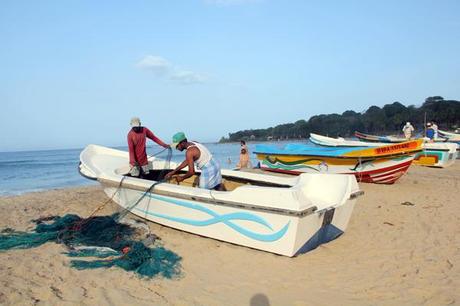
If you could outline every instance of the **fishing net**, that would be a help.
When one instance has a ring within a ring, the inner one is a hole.
[[[37,224],[33,232],[20,232],[9,229],[3,230],[0,235],[0,250],[21,249],[37,247],[47,242],[54,242],[66,245],[68,249],[66,254],[71,257],[90,257],[101,258],[94,260],[71,260],[71,266],[78,269],[109,267],[116,266],[128,271],[133,271],[142,276],[151,277],[160,274],[165,277],[170,278],[179,274],[179,263],[181,259],[177,254],[160,246],[154,247],[147,246],[145,242],[133,240],[140,230],[132,226],[118,221],[118,214],[107,216],[96,216],[84,219],[76,215],[68,214],[62,217],[56,216],[44,219],[32,220]],[[45,221],[52,221],[51,224]]]
[[[53,216],[32,220],[36,225],[33,232],[22,232],[7,228],[0,232],[0,250],[35,248],[47,242],[53,242],[65,245],[67,249],[66,254],[72,258],[70,265],[78,269],[86,269],[118,267],[128,271],[133,271],[144,277],[153,277],[159,275],[169,278],[179,275],[181,257],[169,250],[161,246],[151,246],[155,241],[157,237],[151,234],[147,225],[139,221],[123,220],[127,213],[159,182],[155,182],[135,203],[122,211],[108,216],[93,216],[93,214],[101,208],[96,209],[88,218],[82,218],[77,215],[69,214],[62,216]],[[170,166],[167,161],[165,168]]]

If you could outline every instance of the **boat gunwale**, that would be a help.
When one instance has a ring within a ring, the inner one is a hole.
[[[312,141],[311,136],[309,140],[318,145],[329,147],[337,147],[337,148],[341,147],[346,148],[360,147],[363,145],[354,144],[354,140],[351,140],[343,139],[343,143],[337,142],[332,142],[333,139],[334,140],[338,140],[338,139],[325,136],[321,135],[315,134]],[[433,148],[423,147],[423,145],[429,144],[433,144],[436,145],[436,142],[432,143],[426,143],[422,144],[422,152],[423,151],[435,151],[450,152],[450,148],[444,149],[446,148]],[[329,144],[326,139],[322,141],[318,141],[320,140],[314,138],[314,137],[319,136],[325,138],[330,138],[331,142]],[[378,148],[378,146],[367,146],[370,148]],[[361,141],[355,141],[358,142],[365,143],[367,142]],[[389,145],[386,143],[381,145],[384,146]],[[348,143],[353,141],[353,144]],[[369,142],[372,143],[379,143],[377,142]],[[460,149],[460,145],[457,149],[458,150]]]
[[[437,151],[446,152],[450,152],[450,149],[436,149],[428,148],[424,148],[423,151],[435,152]]]
[[[92,177],[87,175],[83,173],[81,169],[82,167],[82,163],[80,160],[79,164],[78,169],[79,174],[85,178],[90,180],[97,181],[97,178],[96,177]]]
[[[333,158],[342,159],[364,159],[364,158],[372,160],[376,159],[385,158],[389,158],[393,157],[404,156],[414,154],[420,152],[424,150],[422,147],[421,149],[408,151],[406,152],[402,152],[393,154],[379,155],[373,155],[351,156],[334,156],[320,155],[306,154],[304,155],[300,154],[278,153],[266,153],[254,151],[253,153],[259,155],[265,155],[270,156],[268,155],[287,156],[291,156],[312,157],[317,157],[328,158],[335,159]]]
[[[103,178],[96,178],[103,186],[123,188],[131,189],[143,192],[147,192],[155,194],[187,200],[203,202],[203,203],[238,208],[243,209],[256,210],[264,212],[273,213],[291,216],[304,217],[312,214],[318,211],[318,207],[315,205],[299,211],[277,208],[266,206],[253,205],[244,203],[226,200],[221,200],[211,199],[200,196],[189,195],[168,191],[156,189],[149,190],[151,187],[140,186],[132,183],[120,182],[115,180]],[[352,200],[364,194],[364,191],[361,190],[352,192],[347,200]]]

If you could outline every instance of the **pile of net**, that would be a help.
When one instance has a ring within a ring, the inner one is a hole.
[[[64,244],[68,250],[65,254],[72,257],[71,266],[78,269],[85,269],[119,267],[127,271],[133,271],[142,277],[153,277],[159,275],[169,278],[176,276],[180,273],[180,257],[175,253],[160,246],[148,246],[154,243],[155,237],[149,233],[143,240],[135,240],[136,236],[139,236],[139,227],[132,224],[120,223],[118,213],[110,216],[96,216],[84,219],[74,214],[68,214],[62,217],[55,216],[33,220],[36,224],[35,230],[31,232],[21,232],[10,229],[3,230],[0,234],[0,250],[21,249],[37,247],[47,242],[52,242]]]

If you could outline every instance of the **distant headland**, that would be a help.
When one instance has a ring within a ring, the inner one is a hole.
[[[433,96],[425,99],[425,101],[419,108],[414,105],[405,106],[399,102],[395,102],[385,105],[381,108],[377,106],[371,106],[365,112],[359,113],[349,109],[341,114],[324,114],[313,116],[306,121],[302,119],[292,123],[287,123],[268,128],[243,130],[232,133],[229,133],[228,137],[222,137],[219,143],[234,142],[242,140],[265,141],[296,139],[300,139],[308,137],[310,132],[326,135],[334,137],[339,136],[351,136],[356,131],[361,131],[373,134],[384,134],[401,133],[402,126],[408,121],[412,123],[417,131],[422,132],[425,121],[432,121],[436,122],[440,129],[450,130],[460,127],[460,101],[452,100],[446,100],[440,96]]]

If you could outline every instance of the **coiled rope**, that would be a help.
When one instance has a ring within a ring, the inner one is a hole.
[[[86,217],[75,223],[71,229],[71,231],[80,231],[83,225],[91,219],[97,212],[101,210],[109,203],[114,199],[115,195],[119,193],[122,187],[123,182],[127,176],[123,175],[121,179],[119,184],[117,188],[110,198],[100,205],[95,209]],[[125,208],[113,218],[118,221],[127,215],[133,208],[137,206],[146,195],[152,191],[155,186],[164,182],[164,179],[160,179],[152,184],[141,196],[141,197],[132,204]],[[169,146],[157,153],[148,156],[148,159],[156,156],[162,153],[168,149],[168,152],[163,169],[160,171],[159,178],[163,177],[169,169],[172,156],[172,150]],[[58,240],[60,240],[61,234],[64,230],[62,230],[58,235]],[[64,229],[67,231],[69,229]]]

